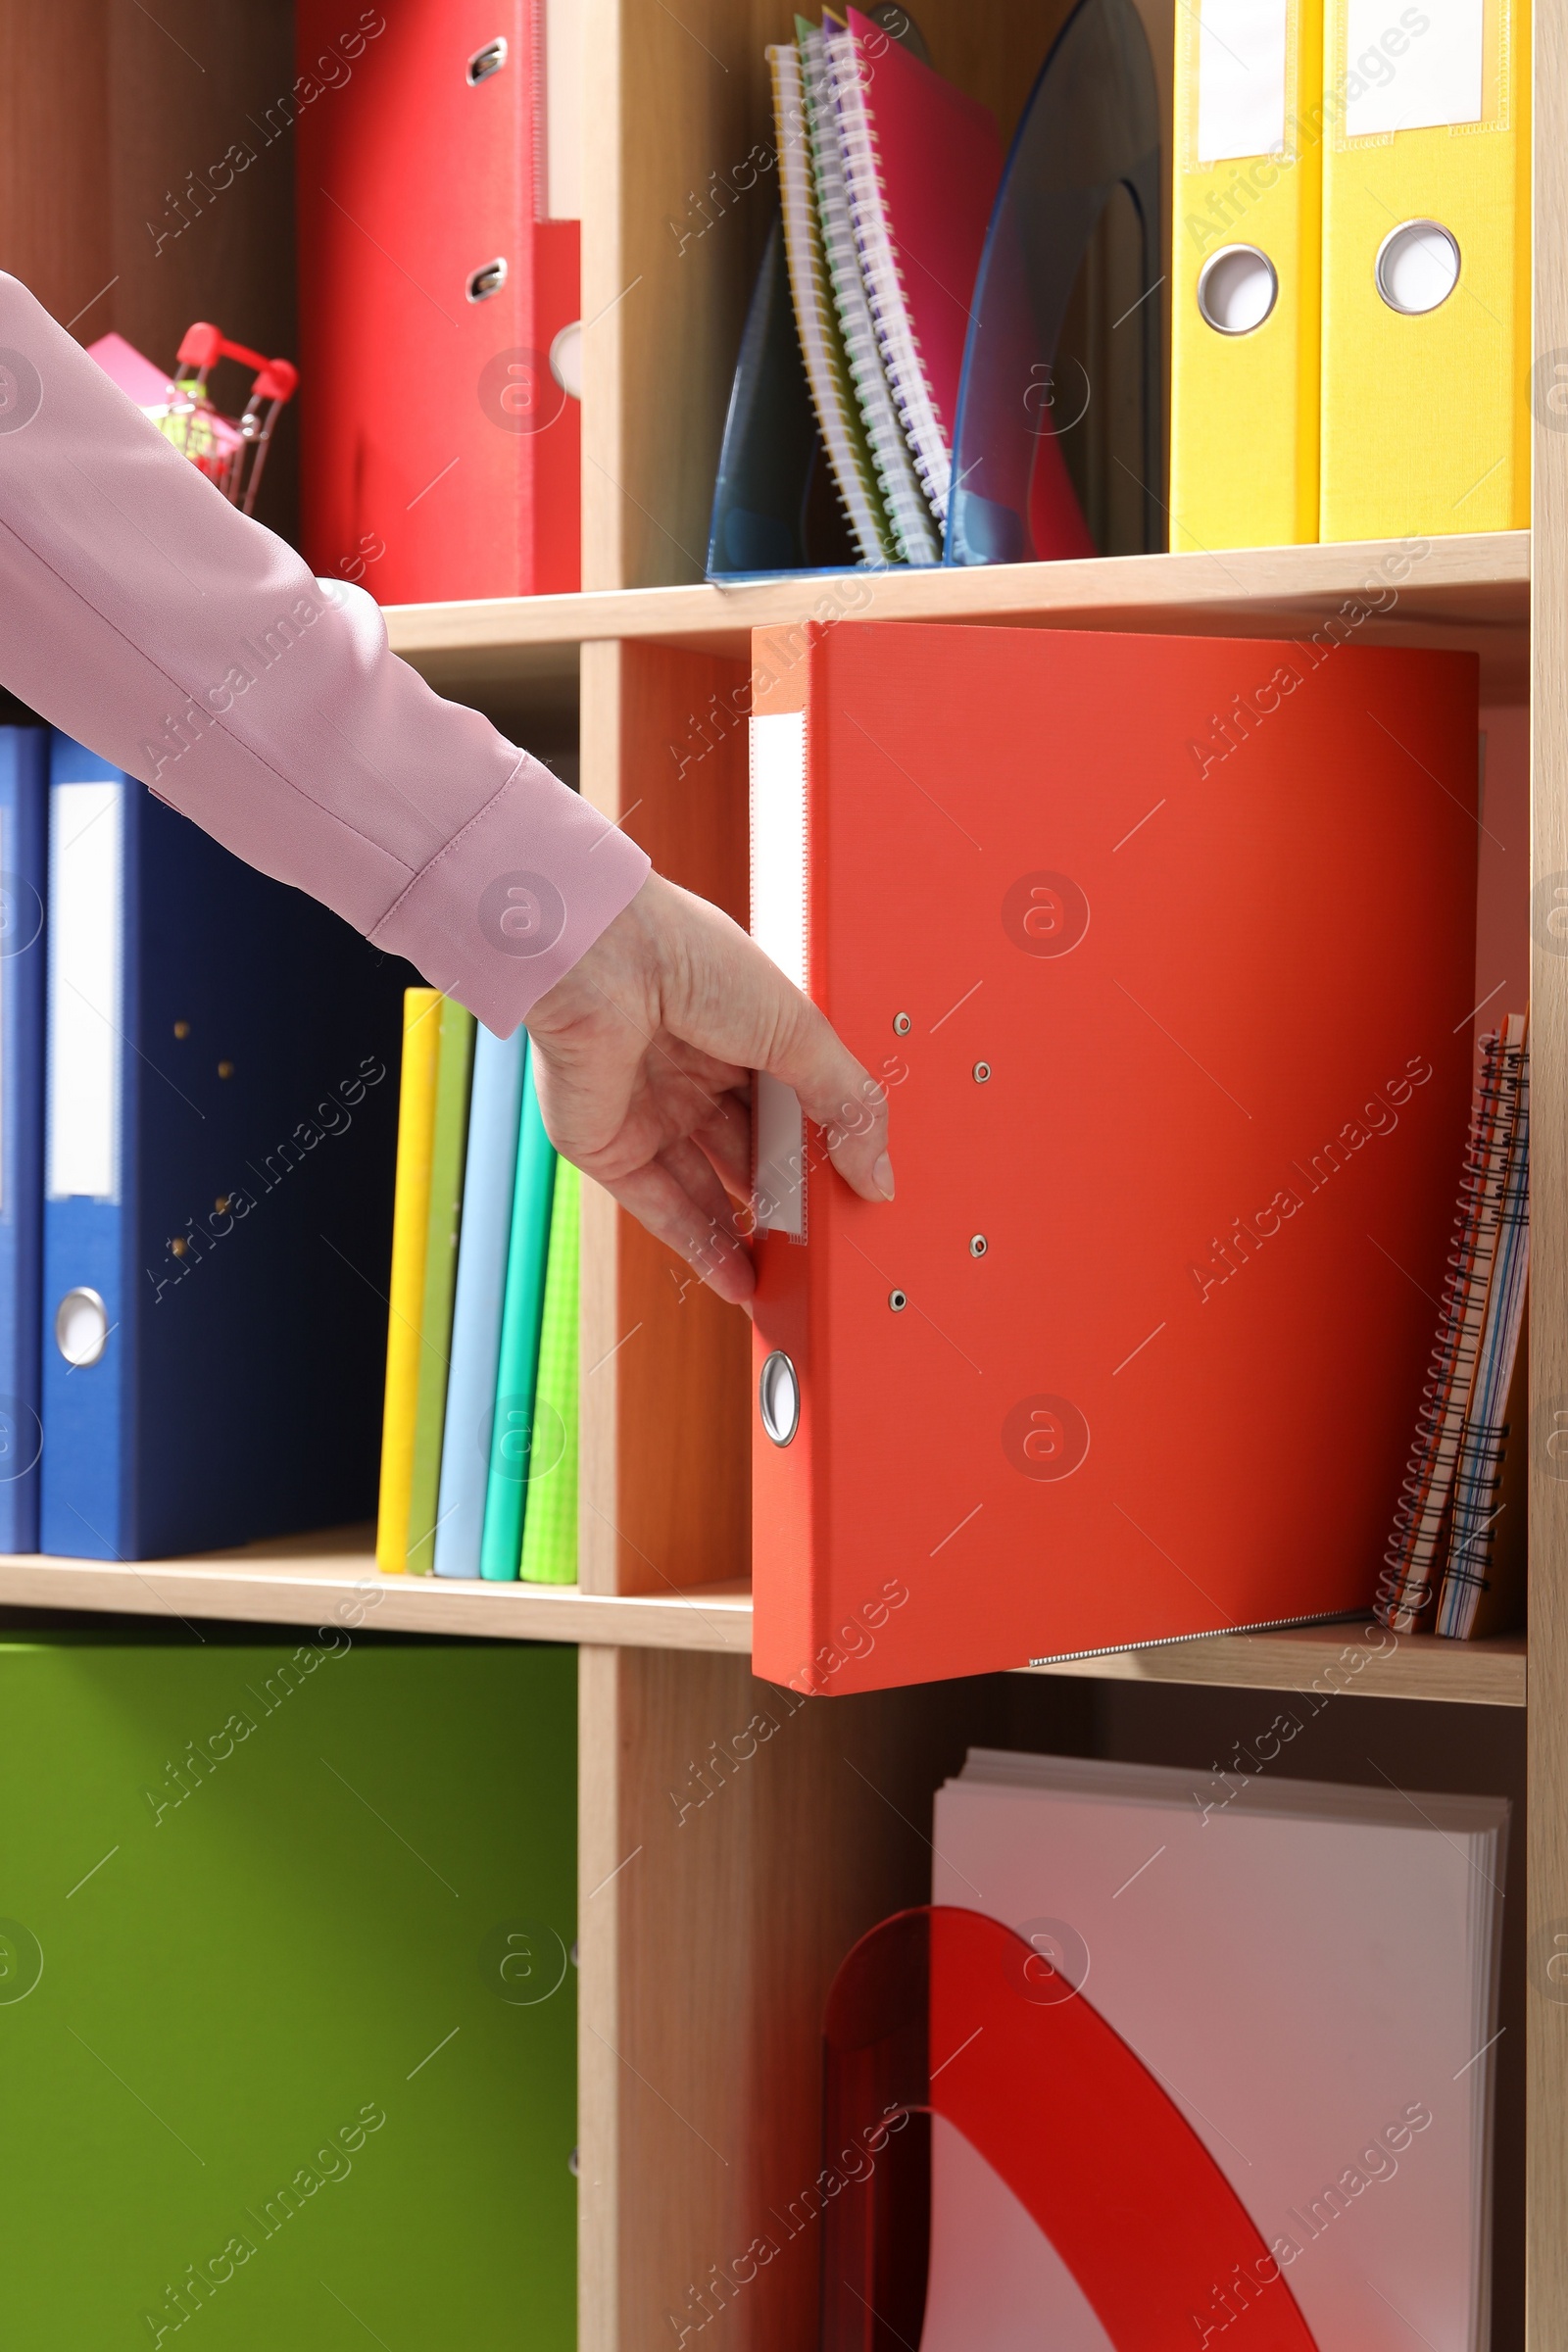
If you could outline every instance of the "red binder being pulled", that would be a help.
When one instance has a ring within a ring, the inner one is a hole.
[[[400,0],[347,61],[338,54],[341,10],[323,0],[299,0],[296,135],[305,556],[320,576],[358,581],[383,604],[575,590],[579,585],[579,224],[551,214],[575,208],[576,132],[568,58],[546,56],[546,19],[565,31],[570,12],[530,0]]]
[[[897,1201],[876,1207],[851,1195],[787,1091],[759,1080],[754,1474],[755,1669],[771,1680],[833,1694],[1161,1640],[1335,1615],[1369,1603],[1440,1292],[1471,1078],[1478,677],[1473,656],[1355,648],[1343,621],[1297,643],[855,623],[756,633],[752,742],[753,930],[889,1092]]]

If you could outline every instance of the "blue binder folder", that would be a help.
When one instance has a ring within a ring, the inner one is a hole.
[[[126,1560],[219,1546],[369,1517],[374,1507],[393,1176],[401,993],[412,975],[305,895],[250,869],[141,785],[58,734],[51,747],[42,1349],[41,1549],[49,1552]]]
[[[27,1552],[37,1547],[41,1423],[39,1415],[39,1314],[44,983],[44,911],[48,737],[41,726],[0,724],[0,1552]]]

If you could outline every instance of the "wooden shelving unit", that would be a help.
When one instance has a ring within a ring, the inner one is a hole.
[[[806,1706],[749,1675],[748,1344],[744,1321],[681,1280],[668,1257],[589,1187],[584,1201],[582,1588],[568,1592],[381,1578],[364,1530],[172,1563],[0,1558],[0,1611],[100,1611],[572,1642],[580,1646],[580,2341],[584,2352],[633,2352],[681,2338],[698,2291],[817,2170],[820,2002],[832,1970],[858,1933],[929,1889],[929,1798],[971,1740],[1166,1758],[1200,1771],[1305,1693],[1292,1772],[1509,1793],[1517,1804],[1506,1927],[1495,2201],[1494,2352],[1556,2352],[1568,2331],[1568,2005],[1544,1971],[1553,1933],[1568,1933],[1568,1483],[1545,1449],[1568,1387],[1568,962],[1544,919],[1533,938],[1537,1120],[1530,1706],[1523,1637],[1468,1646],[1407,1639],[1381,1655],[1363,1624],[1206,1638],[967,1682]],[[1480,655],[1484,703],[1530,727],[1537,891],[1568,878],[1568,435],[1540,419],[1533,532],[718,587],[701,581],[710,487],[740,323],[767,219],[767,188],[719,205],[715,186],[769,131],[763,43],[792,36],[789,0],[584,0],[592,87],[584,176],[584,595],[392,610],[391,642],[444,693],[474,702],[546,756],[580,757],[581,787],[674,877],[745,917],[747,632],[809,617],[1297,636],[1341,613],[1358,642],[1469,647]],[[291,348],[288,154],[284,142],[162,248],[148,234],[188,173],[292,83],[289,0],[163,0],[156,12],[67,0],[56,8],[0,10],[0,106],[33,108],[53,165],[46,180],[23,169],[21,141],[0,140],[0,257],[86,340],[111,326],[160,352],[197,316],[270,348]],[[1010,122],[1067,2],[916,0],[937,65]],[[1536,351],[1568,352],[1568,40],[1543,11],[1536,55]],[[816,2341],[816,2254],[806,2236],[687,2342],[725,2352],[810,2352]],[[291,526],[290,420],[268,485],[274,524]],[[1171,55],[1174,0],[1141,0],[1156,59]]]

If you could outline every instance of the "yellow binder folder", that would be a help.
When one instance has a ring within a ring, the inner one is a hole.
[[[1312,541],[1318,534],[1319,277],[1322,131],[1322,0],[1200,0],[1177,10],[1173,216],[1171,547],[1173,551]]]
[[[406,1570],[420,1342],[442,995],[437,990],[415,988],[405,991],[386,1377],[376,1548],[377,1565],[386,1573]]]
[[[1322,538],[1458,534],[1529,523],[1530,143],[1529,0],[1328,0],[1325,69]]]

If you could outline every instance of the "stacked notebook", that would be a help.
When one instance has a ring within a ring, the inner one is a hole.
[[[813,466],[826,466],[848,532],[848,561],[869,566],[982,561],[1004,552],[1047,558],[1095,552],[1060,453],[1053,363],[1069,293],[1099,218],[1116,182],[1137,175],[1152,147],[1152,72],[1135,15],[1117,0],[1082,0],[1043,71],[1005,177],[995,117],[932,69],[920,37],[903,8],[796,19],[796,41],[769,48],[783,220],[765,253],[743,340],[715,492],[709,568],[715,575],[811,567],[832,556],[813,509]],[[1086,79],[1098,92],[1083,138],[1061,136]],[[966,402],[979,419],[985,450],[956,462]],[[1157,251],[1157,188],[1140,188],[1150,252]],[[1004,418],[988,398],[978,378],[1005,379]],[[989,466],[998,478],[983,495],[970,477]],[[1012,506],[1004,518],[995,491],[1002,477]],[[1041,144],[1053,151],[1045,182],[1038,172]]]
[[[570,1584],[576,1580],[578,1173],[553,1152],[540,1113],[526,1030],[499,1041],[460,1005],[425,987],[406,994],[377,1556],[384,1571]]]
[[[1288,2289],[1320,2352],[1400,2352],[1413,2343],[1476,2352],[1488,2342],[1490,2173],[1506,1800],[1254,1778],[1236,1788],[1161,1767],[975,1750],[935,1801],[933,1900],[1000,1919],[1033,1946],[1028,1998],[1088,2002],[1163,2087],[1244,2205],[1267,2249],[1253,2278],[1225,2275],[1203,2282],[1185,2342],[1279,2342],[1299,2340],[1271,2325],[1271,2305]],[[1078,2278],[980,2148],[938,2115],[933,2130],[930,2266],[922,2352],[1016,2352],[1049,2342],[1058,2352],[1108,2352],[1095,2275]],[[1112,2261],[1138,2261],[1139,2213],[1118,2208],[1115,2179],[1102,2181]],[[966,2065],[963,2047],[931,2051],[932,2076]],[[1070,2108],[1041,2127],[1074,2133]]]
[[[1424,1627],[1458,1639],[1504,1630],[1515,1621],[1523,1603],[1526,1521],[1529,1221],[1529,1062],[1526,1016],[1513,1015],[1484,1042],[1454,1237],[1417,1432],[1379,1591],[1378,1615],[1396,1632]]]
[[[127,1561],[361,1520],[372,1506],[383,1329],[370,1280],[390,1221],[397,1004],[403,973],[317,902],[244,864],[132,778],[41,725],[0,723],[0,1548]]]

